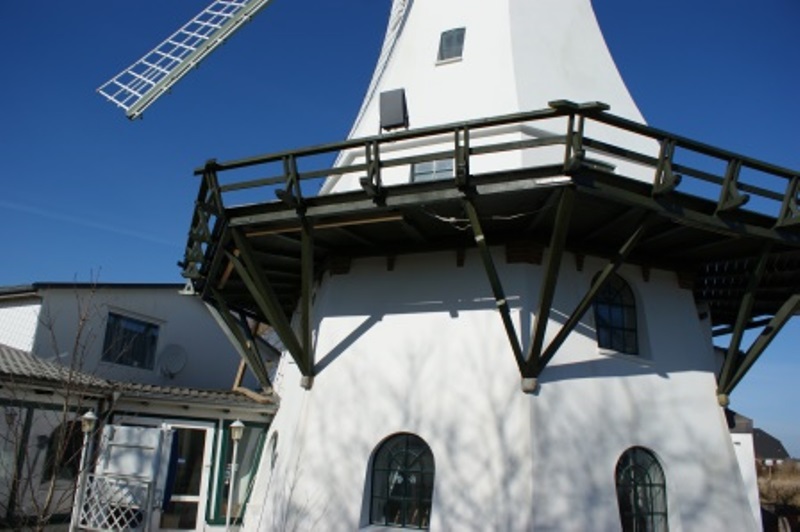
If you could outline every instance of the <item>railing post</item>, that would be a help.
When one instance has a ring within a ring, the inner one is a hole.
[[[733,159],[728,162],[726,172],[716,210],[716,213],[731,211],[744,205],[749,199],[749,195],[740,193],[737,186],[738,179],[742,164],[742,160]]]
[[[286,178],[286,188],[275,192],[277,197],[286,204],[296,209],[298,213],[305,212],[305,207],[299,181],[300,181],[296,158],[294,154],[290,154],[283,157],[284,174]]]
[[[585,149],[583,146],[583,140],[585,124],[585,116],[573,112],[569,114],[564,163],[564,172],[567,173],[574,169],[582,162],[585,157]]]
[[[467,186],[470,172],[469,163],[469,130],[467,126],[463,126],[456,129],[454,133],[454,140],[455,144],[454,148],[455,158],[455,179],[458,187],[463,188]]]
[[[798,209],[798,196],[800,184],[800,176],[794,176],[789,180],[783,200],[778,218],[776,222],[776,227],[783,227],[800,223],[800,209]]]
[[[654,177],[653,192],[654,196],[668,193],[674,190],[681,182],[682,176],[674,173],[672,167],[673,160],[676,143],[674,139],[665,138],[660,141],[660,150],[656,172]]]
[[[372,198],[377,204],[384,204],[384,193],[382,183],[380,154],[378,141],[373,140],[365,143],[365,156],[367,173],[367,177],[359,179],[360,185],[370,198]]]

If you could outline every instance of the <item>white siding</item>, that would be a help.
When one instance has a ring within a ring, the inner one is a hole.
[[[66,363],[73,354],[82,358],[78,365],[83,371],[106,378],[150,384],[227,389],[232,385],[239,360],[238,355],[198,297],[180,294],[176,287],[117,287],[105,285],[95,290],[80,288],[49,288],[41,291],[45,302],[41,312],[41,324],[37,331],[34,353],[44,358],[58,357]],[[155,358],[155,367],[151,370],[117,364],[102,360],[107,318],[109,311],[159,325],[159,330]],[[179,370],[174,376],[170,377],[169,368]],[[81,315],[86,318],[85,324],[79,326]]]
[[[7,301],[0,301],[0,343],[25,351],[32,351],[34,340],[37,327],[41,305],[38,300],[28,300],[18,301],[11,300]]]

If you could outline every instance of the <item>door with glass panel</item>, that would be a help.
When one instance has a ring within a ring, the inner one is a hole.
[[[170,420],[137,418],[121,420],[126,424],[155,425],[166,423],[174,430],[170,460],[171,464],[171,471],[165,487],[165,502],[160,509],[153,513],[152,528],[165,531],[192,530],[203,531],[208,497],[209,476],[211,472],[214,426],[209,423]]]
[[[171,461],[174,465],[174,476],[170,486],[166,486],[170,494],[168,503],[162,508],[159,526],[160,530],[203,530],[207,494],[208,478],[211,468],[211,456],[213,429],[204,427],[172,425],[174,429],[172,453],[177,454],[177,458],[171,456]]]

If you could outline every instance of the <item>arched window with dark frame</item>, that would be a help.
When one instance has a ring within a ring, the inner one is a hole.
[[[613,350],[622,353],[635,355],[639,353],[636,310],[636,305],[633,292],[627,282],[618,275],[612,274],[605,284],[594,298],[594,314],[598,346],[602,348]]]
[[[623,532],[668,532],[666,482],[663,470],[654,454],[643,447],[632,447],[624,452],[617,463],[615,476],[618,503],[622,528]]]
[[[433,456],[429,446],[418,436],[408,433],[400,433],[390,437],[380,444],[373,457],[371,478],[370,524],[417,529],[428,529],[430,525],[431,508],[435,468]]]

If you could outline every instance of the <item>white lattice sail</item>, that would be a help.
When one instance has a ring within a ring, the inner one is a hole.
[[[131,119],[137,118],[154,102],[217,47],[268,4],[271,0],[216,0],[196,16],[143,57],[98,88],[98,92],[109,100],[125,110],[127,116]]]

